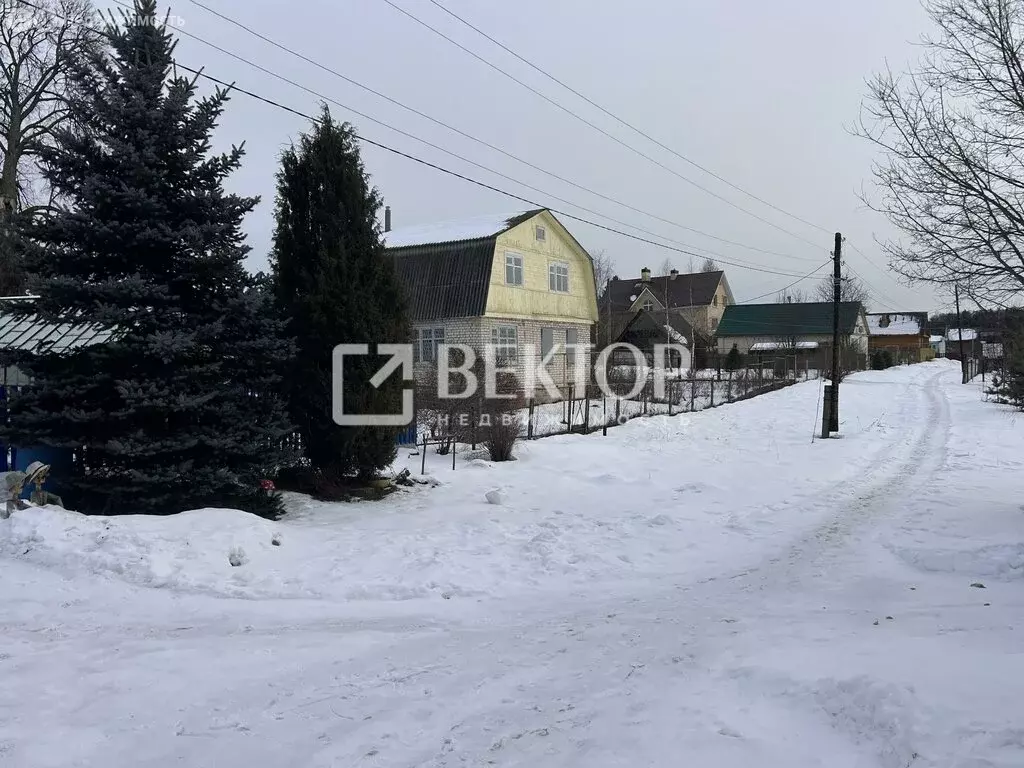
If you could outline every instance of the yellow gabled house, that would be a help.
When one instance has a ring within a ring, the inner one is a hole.
[[[593,263],[590,255],[550,211],[539,209],[509,215],[482,217],[462,221],[391,230],[388,215],[384,241],[408,296],[416,363],[435,363],[439,344],[464,344],[483,353],[492,344],[496,355],[524,379],[525,369],[554,352],[547,369],[554,383],[563,388],[574,381],[578,370],[589,380],[591,330],[598,316]]]

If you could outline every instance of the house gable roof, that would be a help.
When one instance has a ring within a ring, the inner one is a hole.
[[[820,335],[831,334],[833,329],[833,304],[829,302],[810,303],[735,304],[727,307],[716,331],[717,336],[755,336],[762,337]],[[852,334],[863,309],[860,302],[840,302],[840,332],[845,335]]]
[[[662,312],[639,310],[626,325],[617,338],[622,339],[632,332],[642,332],[651,334],[658,337],[660,341],[690,345],[696,336],[691,324],[681,315],[674,313],[669,314],[666,322],[666,318]]]
[[[674,280],[669,276],[652,277],[645,284],[641,278],[631,279],[612,279],[608,287],[606,301],[611,300],[611,311],[624,311],[630,309],[646,287],[663,305],[667,290],[669,307],[681,307],[710,305],[724,276],[723,271],[678,274]]]
[[[404,287],[409,304],[410,317],[414,322],[452,318],[481,316],[485,314],[497,237],[540,213],[541,209],[484,217],[393,230],[383,234],[387,254],[392,257],[397,275]]]

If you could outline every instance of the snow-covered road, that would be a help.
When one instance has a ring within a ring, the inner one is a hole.
[[[634,422],[602,436],[552,438],[523,446],[521,461],[504,466],[464,462],[454,474],[443,457],[430,456],[427,468],[443,483],[376,504],[322,505],[294,500],[290,518],[273,525],[226,511],[200,511],[169,520],[99,520],[42,510],[0,524],[0,766],[245,766],[601,766],[975,768],[1024,767],[1024,422],[1009,409],[982,401],[979,386],[961,386],[956,366],[939,362],[853,376],[842,388],[843,439],[811,442],[819,389],[813,382],[712,411]],[[228,550],[243,548],[247,563],[235,569],[227,563]],[[500,490],[500,506],[483,501],[488,490]]]

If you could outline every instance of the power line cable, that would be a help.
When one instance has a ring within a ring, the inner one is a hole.
[[[777,289],[747,300],[743,302],[737,302],[740,304],[749,304],[772,295],[783,292],[803,281],[811,278],[832,262],[831,258],[824,262],[814,270],[801,277],[795,281],[781,288]]]
[[[817,248],[818,244],[775,223],[749,210],[705,187],[604,129],[506,71],[491,62],[405,9],[390,0],[382,0],[389,6],[432,32],[497,72],[528,90],[557,108],[643,158],[707,194],[781,232]]]
[[[243,23],[197,0],[188,1],[218,18],[279,49],[389,103],[530,168],[587,193],[652,219],[720,242],[749,250],[799,261],[814,261],[814,259],[771,250],[732,240],[671,220],[594,190],[537,165],[504,149],[423,112],[358,81],[302,53],[279,42]],[[178,30],[183,34],[276,77],[283,79],[271,72],[184,30]],[[344,107],[354,113],[366,117],[363,113],[349,107]],[[309,91],[289,80],[284,81]]]
[[[735,190],[764,205],[801,223],[829,234],[829,230],[788,211],[772,203],[737,185],[706,167],[683,155],[611,111],[493,37],[447,7],[438,0],[428,0],[434,5],[447,14],[525,64],[629,129],[683,161],[720,181]]]
[[[544,208],[557,215],[647,244],[689,256],[704,257],[707,255],[686,248],[671,246],[646,237],[642,237],[544,204],[475,179],[361,135],[353,133],[358,140],[448,175],[527,204],[533,208]],[[239,86],[225,81],[171,59],[175,66],[230,90],[235,91],[318,124],[319,119]],[[762,273],[791,276],[795,273],[770,269],[720,258],[723,264]],[[41,10],[60,18],[56,13],[26,0],[16,0],[21,4]],[[101,31],[80,22],[80,26],[87,27],[99,33],[105,34]],[[129,8],[126,3],[115,0],[118,5]],[[631,225],[624,225],[642,231]],[[655,237],[661,236],[651,233]]]

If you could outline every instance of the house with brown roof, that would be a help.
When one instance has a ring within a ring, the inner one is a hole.
[[[933,358],[935,354],[931,347],[928,329],[928,317],[926,312],[906,312],[904,313],[869,313],[865,315],[868,330],[869,352],[888,351],[895,362],[904,363],[919,362]]]
[[[644,311],[669,317],[678,316],[690,327],[689,340],[698,366],[706,363],[703,353],[713,346],[713,338],[727,306],[736,302],[724,272],[718,271],[683,274],[674,269],[667,275],[653,276],[646,266],[638,279],[611,278],[605,290],[601,302],[598,336],[595,340],[600,347],[617,340],[639,312]]]
[[[482,353],[489,349],[524,381],[525,371],[550,355],[547,371],[556,387],[565,388],[579,377],[589,380],[591,329],[598,317],[593,262],[586,250],[548,209],[537,210],[391,230],[387,215],[384,236],[387,254],[391,257],[408,296],[414,344],[414,362],[421,365],[436,362],[440,344],[464,344]]]

